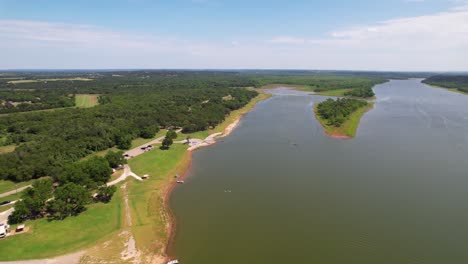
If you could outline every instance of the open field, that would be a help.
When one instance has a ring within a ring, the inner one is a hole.
[[[335,90],[329,90],[318,92],[317,92],[314,94],[325,96],[345,97],[345,93],[350,91],[353,89],[339,89]]]
[[[149,174],[149,179],[142,182],[133,181],[129,182],[129,196],[132,220],[133,225],[132,230],[138,248],[144,252],[155,252],[163,256],[165,250],[169,220],[168,214],[165,210],[164,199],[167,189],[173,180],[176,173],[183,174],[190,164],[190,154],[187,150],[187,146],[182,144],[175,144],[168,150],[155,149],[130,160],[129,163],[135,173],[139,175]]]
[[[97,99],[99,95],[93,94],[76,94],[75,97],[75,101],[76,107],[82,108],[86,108],[96,106],[98,103],[98,99]]]
[[[7,146],[1,146],[0,149],[0,155],[3,154],[10,153],[8,152],[13,152],[15,150],[16,146],[14,145],[9,145]]]
[[[122,247],[106,247],[108,241],[122,241],[121,233],[128,229],[123,226],[124,207],[123,190],[119,187],[110,204],[93,204],[89,206],[88,210],[76,217],[70,217],[62,221],[49,221],[42,219],[25,222],[32,229],[28,233],[16,236],[0,241],[0,248],[11,253],[7,255],[0,255],[0,260],[33,259],[51,257],[90,248],[87,252],[94,257],[111,256],[120,258]],[[149,179],[141,182],[132,180],[126,180],[131,221],[130,229],[136,243],[136,248],[145,255],[155,255],[163,256],[165,252],[171,220],[171,214],[167,212],[165,203],[169,189],[176,173],[183,175],[190,165],[191,157],[186,144],[174,144],[167,150],[155,149],[129,160],[129,164],[134,172],[139,175],[149,174]],[[217,127],[209,131],[201,132],[207,134],[219,131],[224,131],[228,125],[253,108],[256,103],[271,96],[266,94],[261,94],[240,110],[234,111]],[[134,147],[154,139],[138,139],[133,142]],[[158,133],[155,138],[162,136],[167,132],[163,130]],[[8,185],[6,181],[3,188],[7,189],[14,185]]]
[[[107,204],[100,203],[89,206],[88,210],[76,217],[69,217],[62,221],[50,221],[43,219],[28,221],[25,224],[31,228],[29,232],[24,234],[14,236],[0,240],[0,247],[3,252],[8,252],[8,254],[0,254],[0,261],[6,261],[24,259],[46,258],[80,250],[93,245],[114,234],[121,227],[122,217],[121,211],[122,201],[121,191],[119,189],[115,194],[111,202]]]
[[[157,132],[155,136],[151,138],[147,139],[141,138],[139,138],[132,140],[131,148],[134,148],[140,146],[144,144],[152,141],[160,137],[165,136],[165,135],[167,132],[167,130],[166,129],[162,129],[158,132]]]
[[[355,136],[361,118],[364,114],[366,112],[373,108],[374,103],[369,102],[367,106],[360,108],[354,112],[349,116],[348,120],[343,123],[340,127],[331,126],[327,124],[328,122],[317,114],[317,103],[314,108],[315,117],[324,128],[326,134],[332,137],[341,138],[351,138]]]
[[[14,190],[17,188],[20,188],[31,184],[35,181],[33,180],[25,182],[21,182],[17,183],[10,181],[4,180],[0,180],[0,194],[6,192]]]
[[[7,201],[7,200],[12,201],[13,201],[17,200],[21,198],[21,192],[17,193],[7,196],[3,197],[0,198],[0,202]]]
[[[75,78],[62,78],[44,79],[33,79],[27,80],[21,79],[23,80],[17,80],[9,81],[8,83],[16,84],[27,83],[42,82],[61,81],[93,81],[93,79],[77,77]]]

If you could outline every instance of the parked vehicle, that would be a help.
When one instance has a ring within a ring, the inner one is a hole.
[[[9,226],[5,224],[0,224],[0,238],[2,238],[6,237],[8,230]]]
[[[4,201],[0,202],[0,205],[5,205],[11,203],[11,201],[9,200]]]

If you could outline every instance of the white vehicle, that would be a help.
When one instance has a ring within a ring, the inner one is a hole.
[[[171,261],[170,261],[166,264],[179,264],[179,261],[177,260],[173,260]]]
[[[2,238],[6,237],[8,229],[9,226],[4,224],[0,224],[0,238]]]

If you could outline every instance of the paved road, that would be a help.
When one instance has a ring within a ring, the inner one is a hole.
[[[125,180],[128,177],[133,177],[138,180],[142,181],[142,178],[131,171],[130,167],[127,163],[125,166],[124,164],[124,171],[121,176],[113,181],[107,183],[107,186],[111,186],[116,184],[120,182]]]
[[[0,213],[0,223],[7,223],[8,217],[14,210],[14,208],[11,208],[5,211]]]
[[[126,154],[131,157],[135,157],[142,154],[146,152],[146,151],[141,149],[141,148],[146,147],[150,145],[159,144],[161,143],[165,136],[161,136],[161,137],[155,139],[151,141],[137,147],[127,151],[123,154]],[[181,129],[177,130],[176,129],[176,133],[179,133],[183,130]]]
[[[21,187],[17,189],[10,191],[0,194],[0,198],[1,198],[18,193],[30,187],[32,187],[32,185],[26,185],[28,186]]]

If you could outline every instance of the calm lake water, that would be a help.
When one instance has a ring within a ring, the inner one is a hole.
[[[246,115],[237,129],[229,136],[216,145],[194,152],[193,164],[185,184],[177,187],[171,198],[171,205],[177,218],[177,232],[172,252],[183,264],[298,263],[338,264],[345,263],[373,264],[434,263],[468,263],[468,96],[426,86],[418,80],[395,80],[373,88],[377,96],[375,108],[362,117],[356,139],[344,141],[334,140],[325,136],[313,113],[313,104],[326,98],[283,89],[276,90],[274,97],[257,105],[255,110]]]

